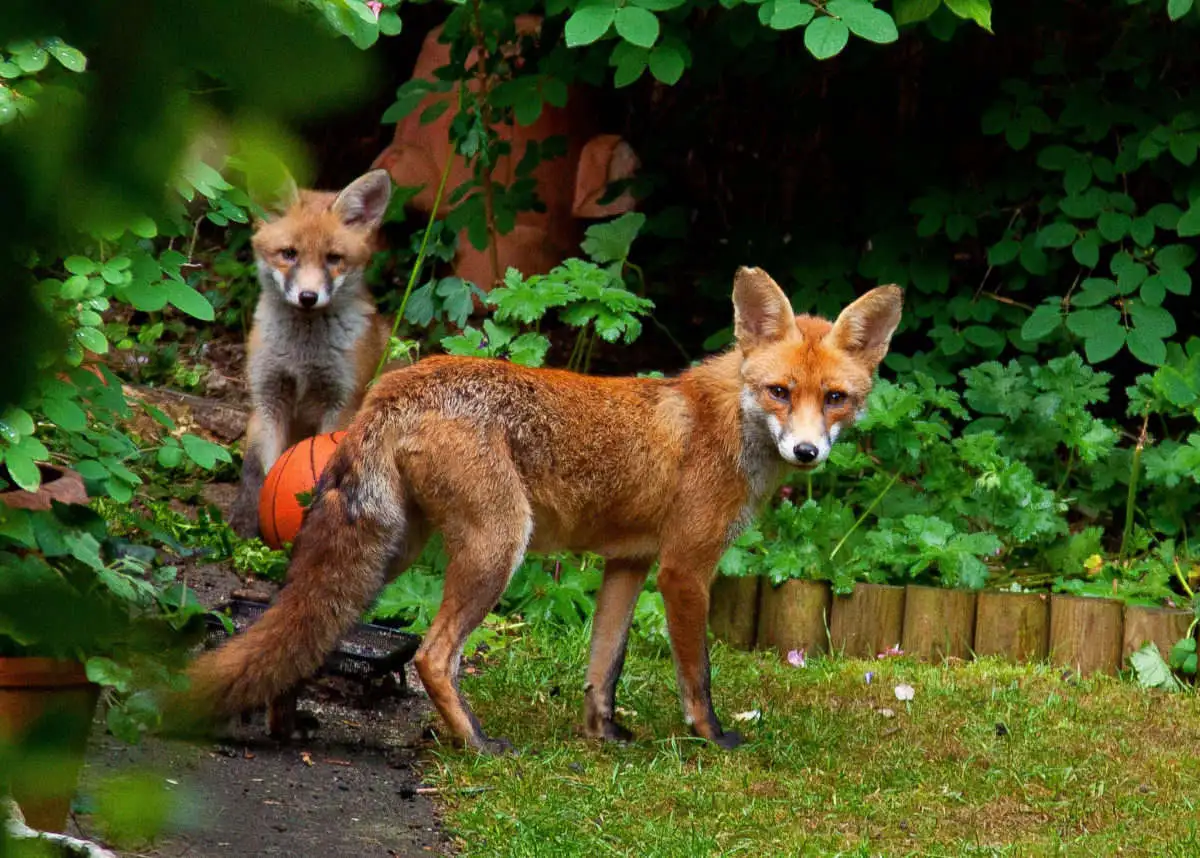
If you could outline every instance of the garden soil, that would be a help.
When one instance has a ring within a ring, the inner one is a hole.
[[[426,726],[434,720],[431,708],[409,664],[404,687],[367,704],[350,684],[332,677],[306,684],[299,707],[315,716],[320,726],[306,739],[280,743],[268,738],[263,712],[227,726],[214,740],[199,744],[149,738],[133,748],[107,734],[100,720],[93,732],[69,833],[120,847],[117,855],[163,858],[208,858],[218,856],[347,856],[422,856],[448,853],[451,845],[440,829],[434,796],[422,794],[419,758]],[[118,785],[138,777],[147,795],[126,803],[135,805],[134,817],[149,822],[159,803],[168,809],[159,833],[150,841],[102,827],[100,810]],[[217,605],[246,584],[225,567],[208,565],[181,570],[204,604]],[[209,486],[204,493],[220,504],[232,486]],[[270,591],[270,585],[255,583],[253,589]]]

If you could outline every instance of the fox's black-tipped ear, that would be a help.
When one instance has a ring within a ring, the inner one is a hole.
[[[268,222],[273,220],[283,215],[299,200],[299,189],[293,175],[282,167],[277,176],[272,176],[272,180],[269,185],[263,186],[261,179],[256,187],[251,188],[251,196],[264,211]]]
[[[835,322],[825,341],[833,347],[850,354],[873,371],[885,357],[893,334],[900,321],[904,291],[894,284],[872,289],[844,309]]]
[[[332,205],[332,211],[339,216],[345,225],[373,229],[379,226],[386,211],[392,191],[391,177],[387,171],[375,168],[357,179],[340,192]]]
[[[734,278],[733,299],[735,314],[735,339],[742,351],[747,352],[761,346],[786,340],[800,338],[793,311],[787,296],[771,277],[762,269],[743,266],[738,269]]]

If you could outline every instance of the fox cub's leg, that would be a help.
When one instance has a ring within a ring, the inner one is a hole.
[[[283,408],[254,410],[250,419],[246,435],[240,484],[238,494],[230,513],[230,524],[236,533],[243,538],[258,535],[258,515],[259,495],[266,475],[287,446],[289,428],[288,411]]]
[[[585,735],[594,738],[628,741],[633,735],[614,721],[615,688],[623,667],[629,630],[635,605],[650,566],[649,561],[609,560],[606,565],[603,581],[597,600],[585,694]]]
[[[699,551],[697,546],[664,546],[657,582],[663,596],[684,716],[694,733],[727,749],[740,745],[744,739],[737,732],[723,730],[712,708],[707,637],[710,579],[721,554],[720,545]]]

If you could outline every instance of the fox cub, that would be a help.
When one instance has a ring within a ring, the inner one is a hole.
[[[288,581],[276,604],[250,630],[193,664],[189,697],[178,708],[193,718],[240,711],[267,702],[312,673],[385,582],[413,562],[433,530],[441,531],[449,558],[442,604],[414,660],[425,688],[451,731],[472,748],[491,752],[507,745],[486,735],[458,689],[458,668],[465,639],[493,608],[527,551],[592,551],[607,560],[596,608],[584,700],[585,734],[600,739],[628,739],[629,733],[615,721],[615,694],[634,605],[656,557],[685,720],[696,734],[728,748],[740,743],[738,734],[723,729],[712,708],[707,638],[710,581],[720,556],[777,485],[787,466],[810,470],[825,460],[838,433],[860,413],[901,314],[902,292],[895,286],[876,287],[845,308],[835,322],[794,314],[786,295],[763,270],[743,267],[733,282],[736,347],[670,379],[593,377],[478,358],[434,357],[384,375],[372,390],[325,470],[296,542]]]
[[[258,534],[258,496],[267,472],[287,447],[310,435],[346,428],[362,401],[363,394],[387,346],[390,329],[388,320],[378,315],[364,283],[364,272],[375,246],[378,230],[393,190],[386,170],[371,170],[337,193],[289,189],[281,206],[282,213],[257,224],[252,240],[261,290],[248,343],[247,370],[252,409],[246,436],[240,489],[229,519],[235,531],[244,537]]]

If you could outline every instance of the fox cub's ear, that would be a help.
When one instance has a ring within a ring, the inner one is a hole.
[[[833,347],[848,353],[874,370],[886,355],[893,334],[900,320],[904,291],[894,284],[875,288],[859,298],[842,311],[826,339]]]
[[[248,188],[251,198],[264,210],[266,221],[271,221],[285,214],[299,199],[299,190],[296,182],[290,172],[281,166],[278,172],[266,178],[260,178]]]
[[[761,269],[743,266],[739,268],[735,276],[733,294],[735,314],[735,340],[744,353],[764,345],[800,337],[791,305],[783,291],[767,273]]]
[[[348,226],[374,229],[379,226],[386,211],[392,190],[391,178],[388,172],[382,169],[374,169],[357,179],[340,192],[332,205],[332,210]]]

